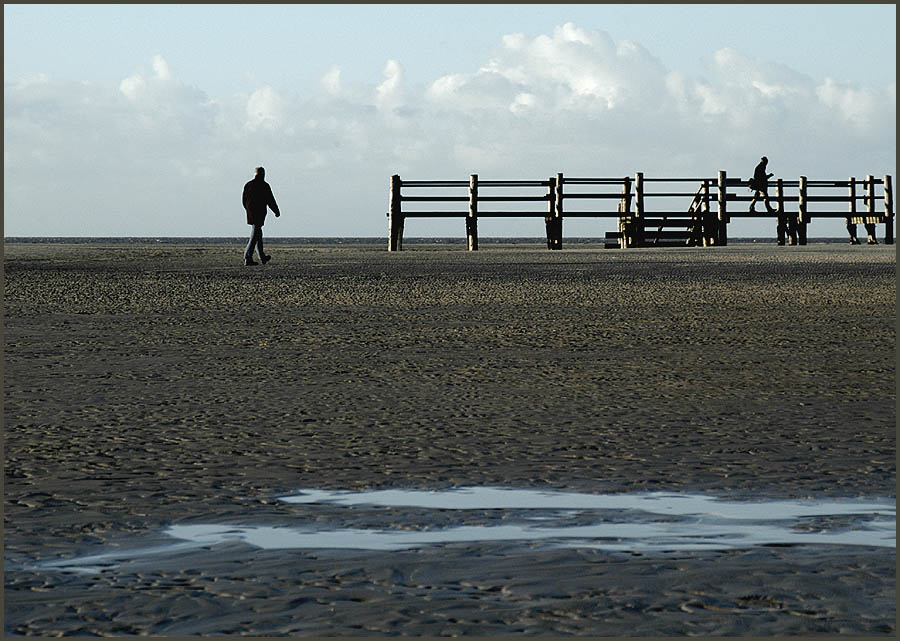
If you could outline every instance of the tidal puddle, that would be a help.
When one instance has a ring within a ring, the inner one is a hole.
[[[545,541],[557,545],[643,551],[662,550],[719,549],[770,544],[824,543],[850,545],[895,546],[895,503],[848,500],[828,500],[726,501],[709,496],[662,493],[599,495],[580,493],[483,487],[472,487],[443,491],[386,490],[363,492],[338,492],[307,490],[279,499],[287,503],[402,508],[420,508],[428,510],[497,510],[496,521],[503,520],[511,510],[532,512],[520,518],[526,523],[411,529],[414,523],[395,523],[391,529],[321,529],[187,525],[170,527],[166,533],[176,538],[209,544],[235,538],[260,548],[344,548],[392,550],[448,543],[502,541]],[[566,521],[590,512],[595,513],[597,523],[568,526]],[[541,521],[540,526],[526,522]]]
[[[654,552],[745,548],[764,545],[832,544],[896,547],[896,501],[892,499],[865,500],[843,499],[743,501],[676,493],[600,494],[484,487],[469,487],[443,491],[387,490],[363,492],[304,490],[279,500],[303,506],[296,523],[283,526],[222,524],[177,524],[164,529],[164,534],[180,541],[169,546],[82,557],[43,566],[72,571],[100,571],[126,561],[193,548],[205,548],[227,542],[238,542],[261,549],[338,549],[388,551],[452,544],[505,542],[624,551]]]
[[[366,505],[396,507],[416,507],[449,510],[503,509],[568,510],[628,510],[667,515],[716,515],[724,518],[747,519],[792,519],[806,516],[859,514],[868,512],[889,515],[895,514],[895,502],[848,499],[729,501],[710,496],[663,492],[631,494],[592,494],[560,491],[486,487],[463,487],[444,491],[407,490],[397,489],[360,492],[309,490],[300,490],[299,494],[281,497],[281,501],[298,504],[329,503],[343,505]]]

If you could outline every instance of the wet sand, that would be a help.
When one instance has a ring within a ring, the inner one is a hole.
[[[271,264],[245,269],[240,247],[169,245],[124,246],[7,244],[5,248],[5,630],[6,634],[305,635],[593,634],[598,635],[739,634],[895,634],[895,550],[886,548],[806,545],[652,554],[556,549],[514,542],[455,544],[400,552],[261,550],[237,543],[128,562],[94,575],[24,568],[44,561],[166,541],[160,531],[174,523],[290,524],[318,513],[276,499],[297,489],[442,488],[464,485],[558,488],[600,493],[669,490],[743,498],[895,497],[895,247],[735,245],[723,248],[611,250],[485,246],[478,252],[424,245],[389,254],[383,247],[269,246]],[[421,514],[396,510],[398,527]]]

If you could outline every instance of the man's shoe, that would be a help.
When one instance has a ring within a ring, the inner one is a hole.
[[[245,266],[253,266],[258,265],[260,264],[256,262],[251,259],[245,259]]]
[[[261,257],[261,261],[263,265],[264,265],[271,260],[271,256],[267,255],[265,255]]]
[[[755,206],[753,205],[751,205],[748,211],[752,213],[756,213]]]
[[[849,242],[850,242],[851,245],[858,245],[860,244],[858,239],[854,237],[852,237]]]
[[[877,245],[878,243],[876,239],[874,238],[870,238],[867,240],[867,244],[872,245]]]

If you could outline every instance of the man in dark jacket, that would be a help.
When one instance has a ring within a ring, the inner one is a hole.
[[[252,230],[250,239],[244,253],[245,265],[259,265],[253,259],[253,251],[257,248],[262,264],[266,263],[272,258],[265,254],[263,249],[262,230],[267,213],[267,208],[271,208],[277,218],[281,215],[270,186],[265,180],[265,171],[263,167],[257,167],[254,179],[246,183],[243,189],[242,202],[247,214],[247,224],[252,225]]]
[[[768,162],[767,157],[763,156],[759,164],[756,166],[753,177],[749,183],[749,187],[754,190],[754,195],[750,203],[749,212],[755,212],[755,205],[761,195],[763,197],[767,209],[770,213],[774,211],[770,204],[769,198],[767,193],[768,183],[768,179],[775,174],[770,173],[766,173],[767,164]]]

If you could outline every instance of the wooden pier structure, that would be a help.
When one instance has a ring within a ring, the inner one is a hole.
[[[388,251],[402,251],[405,218],[464,217],[468,250],[478,250],[478,219],[485,217],[513,218],[522,217],[544,217],[548,249],[562,249],[562,218],[617,218],[617,230],[605,233],[606,248],[693,246],[725,246],[728,239],[727,226],[732,218],[775,218],[778,244],[806,245],[807,227],[813,218],[845,218],[848,225],[885,224],[884,243],[894,243],[894,215],[891,176],[841,180],[810,180],[803,175],[797,180],[774,179],[769,182],[772,211],[766,211],[767,202],[757,203],[764,211],[754,212],[741,203],[750,203],[753,195],[746,179],[729,177],[720,170],[715,178],[652,178],[640,173],[620,178],[569,178],[560,173],[546,180],[480,180],[477,174],[471,175],[468,181],[402,180],[398,174],[390,178]],[[413,203],[467,203],[464,209],[409,209]],[[497,203],[544,203],[539,210],[494,209]],[[662,198],[667,203],[657,208],[649,207],[652,201],[660,203]],[[835,205],[840,203],[844,205],[841,211]]]

